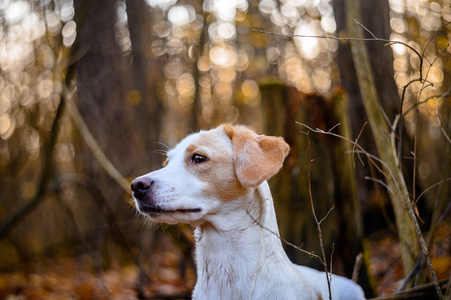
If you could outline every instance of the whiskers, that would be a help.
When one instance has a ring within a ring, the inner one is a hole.
[[[159,151],[166,153],[170,151],[171,149],[169,146],[164,143],[160,142],[155,142],[155,143],[164,147],[166,149],[164,150],[156,150]]]
[[[155,143],[162,146],[166,149],[158,149],[151,152],[154,153],[155,153],[163,155],[165,157],[167,157],[170,150],[171,150],[169,146],[161,142],[157,142]]]
[[[141,220],[141,227],[143,227],[149,230],[155,231],[160,230],[163,232],[169,227],[169,224],[156,222],[152,221],[148,216],[141,214],[136,208],[135,210],[135,220]]]

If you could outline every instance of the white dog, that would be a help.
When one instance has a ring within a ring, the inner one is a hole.
[[[325,273],[291,263],[283,249],[280,239],[275,235],[278,231],[272,197],[266,180],[278,172],[289,150],[289,146],[282,138],[260,135],[242,126],[224,125],[209,131],[204,131],[188,136],[169,152],[164,168],[139,177],[132,182],[133,194],[138,210],[156,222],[173,223],[187,223],[195,226],[196,252],[196,259],[198,278],[193,294],[193,299],[329,299],[328,287]],[[364,299],[362,288],[350,280],[333,274],[331,283],[332,299]]]

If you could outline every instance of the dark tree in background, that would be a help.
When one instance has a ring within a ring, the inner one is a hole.
[[[160,165],[162,159],[156,159],[157,156],[148,154],[162,148],[157,142],[160,140],[162,110],[163,108],[156,94],[156,87],[159,79],[158,76],[159,72],[151,72],[148,70],[159,70],[160,66],[151,51],[151,45],[153,40],[154,34],[152,30],[152,22],[149,7],[145,0],[125,0],[128,23],[128,29],[130,37],[131,47],[131,56],[130,77],[128,78],[130,82],[130,88],[126,95],[126,100],[129,104],[134,106],[134,123],[141,124],[132,129],[135,139],[134,145],[139,153],[139,157],[143,162],[141,170],[133,170],[133,173],[140,172],[145,172],[150,169],[154,169]]]
[[[85,23],[78,37],[81,48],[87,50],[77,63],[77,74],[78,106],[87,124],[102,147],[115,165],[127,175],[130,164],[123,158],[131,155],[130,147],[124,147],[124,142],[131,136],[130,132],[132,120],[129,113],[131,109],[125,102],[125,96],[128,89],[128,79],[130,75],[128,67],[128,60],[117,43],[115,28],[118,22],[117,13],[118,0],[109,0],[105,1],[88,1],[87,8],[80,7],[81,1],[75,1],[76,14],[82,9],[86,10]],[[85,168],[92,172],[93,162],[85,162]],[[100,174],[92,174],[93,179]]]
[[[374,41],[366,41],[367,47],[370,57],[371,66],[374,76],[381,107],[385,112],[390,120],[393,120],[395,115],[399,113],[400,105],[400,98],[398,93],[398,89],[394,80],[393,61],[393,54],[391,48],[386,46],[384,42]],[[356,75],[349,42],[341,42],[339,46],[336,60],[340,73],[340,81],[348,96],[349,100],[348,109],[352,126],[352,132],[354,137],[358,136],[367,120]],[[370,28],[372,33],[378,38],[389,39],[391,31],[390,24],[389,6],[388,1],[373,1],[361,0],[362,8],[362,20],[356,20],[363,24],[366,28]],[[334,14],[337,25],[337,36],[342,37],[346,37],[346,19],[345,0],[333,0]],[[368,168],[364,168],[359,164],[358,169],[358,174],[359,186],[364,187],[359,189],[359,198],[362,203],[371,198],[371,186],[375,184],[364,179],[365,175],[372,176],[375,174],[368,174]],[[360,142],[368,152],[376,154],[377,152],[370,130],[367,127],[366,134],[361,137]],[[367,31],[365,36],[369,39],[373,38]]]
[[[386,40],[390,40],[390,9],[388,1],[370,1],[360,0],[362,20],[354,20],[366,28],[370,28],[372,33],[365,31],[366,44],[372,76],[377,94],[379,108],[383,113],[389,126],[394,122],[395,116],[401,112],[401,102],[394,79],[393,62],[393,53],[391,48],[387,46],[385,42],[375,41],[375,37]],[[369,125],[363,136],[360,133],[368,119],[362,99],[362,87],[358,81],[349,42],[340,44],[337,56],[337,64],[339,68],[341,83],[349,96],[349,103],[348,110],[352,126],[353,137],[362,136],[359,142],[368,152],[377,155],[378,151]],[[358,164],[357,170],[359,201],[365,205],[365,211],[369,211],[376,207],[380,207],[385,217],[385,222],[392,223],[392,213],[388,203],[388,198],[384,187],[373,181],[369,181],[367,178],[384,178],[372,166],[368,167]],[[335,17],[337,24],[337,32],[339,37],[350,36],[348,27],[347,29],[349,8],[346,1],[338,0],[333,1]],[[401,155],[403,164],[404,178],[411,179],[412,169],[411,159],[404,163],[404,157],[408,156],[411,151],[407,136],[403,130],[400,135],[405,139],[399,141],[404,145],[402,149],[405,155]],[[375,218],[364,218],[368,232],[378,227],[377,222],[384,222],[384,218],[380,216]],[[412,253],[409,264],[405,264],[404,272],[408,273],[413,265],[415,249],[411,249]],[[379,134],[388,134],[381,131]],[[401,201],[400,198],[393,201]]]

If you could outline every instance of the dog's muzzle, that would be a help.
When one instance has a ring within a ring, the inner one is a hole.
[[[131,186],[132,191],[137,204],[138,210],[151,216],[163,213],[196,213],[201,212],[201,208],[173,208],[169,209],[158,204],[156,201],[154,193],[154,189],[159,189],[157,188],[154,180],[146,176],[141,176],[132,181]]]

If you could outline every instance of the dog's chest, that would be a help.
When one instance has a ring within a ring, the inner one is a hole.
[[[198,272],[198,279],[195,290],[194,299],[250,299],[255,288],[254,286],[259,274],[257,274],[260,250],[250,249],[250,245],[254,244],[255,241],[245,241],[239,232],[225,236],[221,233],[212,231],[196,229],[196,260]]]
[[[304,286],[304,282],[299,278],[298,274],[281,261],[280,257],[276,255],[273,248],[267,249],[262,242],[262,236],[248,231],[231,233],[225,235],[216,231],[208,232],[196,230],[196,260],[198,272],[198,278],[192,299],[279,299],[315,299],[310,296]]]

